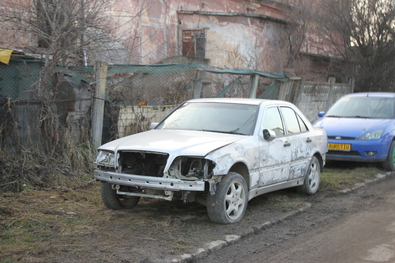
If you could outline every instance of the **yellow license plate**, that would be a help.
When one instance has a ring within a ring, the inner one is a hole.
[[[328,143],[328,149],[331,150],[335,150],[350,151],[351,149],[351,145],[349,144],[342,144],[332,143]]]

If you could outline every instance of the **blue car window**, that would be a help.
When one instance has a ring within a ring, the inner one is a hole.
[[[335,103],[325,116],[329,117],[364,118],[379,118],[383,119],[394,118],[395,112],[395,103],[394,99],[390,98],[368,97],[344,97]]]

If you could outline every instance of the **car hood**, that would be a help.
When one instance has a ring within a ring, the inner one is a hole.
[[[105,144],[98,148],[101,150],[107,150],[115,152],[124,150],[143,151],[166,153],[173,155],[198,156],[204,156],[214,150],[247,137],[242,135],[229,134],[209,132],[200,131],[178,130],[151,130],[148,131],[125,137],[116,140]]]
[[[324,128],[328,135],[329,136],[340,136],[355,137],[357,138],[361,136],[366,132],[381,129],[385,129],[386,126],[390,124],[391,120],[385,119],[378,119],[356,118],[342,118],[328,117],[324,117],[324,118],[317,120],[314,124],[315,127],[319,127]]]

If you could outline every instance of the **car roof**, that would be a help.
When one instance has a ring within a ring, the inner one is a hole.
[[[205,102],[226,103],[243,104],[256,105],[265,104],[272,105],[276,105],[280,104],[285,105],[293,105],[290,103],[285,101],[277,100],[262,99],[242,98],[201,98],[199,99],[194,99],[186,101],[188,102]]]
[[[370,97],[387,98],[395,98],[395,93],[391,92],[361,92],[359,93],[355,93],[346,95],[343,97]]]

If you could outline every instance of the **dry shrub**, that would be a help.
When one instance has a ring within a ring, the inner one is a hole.
[[[0,191],[21,191],[25,187],[67,187],[67,184],[79,184],[86,178],[86,174],[92,172],[93,169],[95,152],[90,142],[87,130],[83,131],[81,137],[77,142],[72,138],[70,128],[62,127],[53,111],[43,103],[39,115],[39,123],[34,127],[29,127],[30,133],[24,136],[31,136],[34,138],[24,138],[21,140],[18,136],[18,126],[14,107],[12,102],[9,101],[1,107],[2,111],[0,115],[2,119],[0,130],[1,139],[0,144]]]

